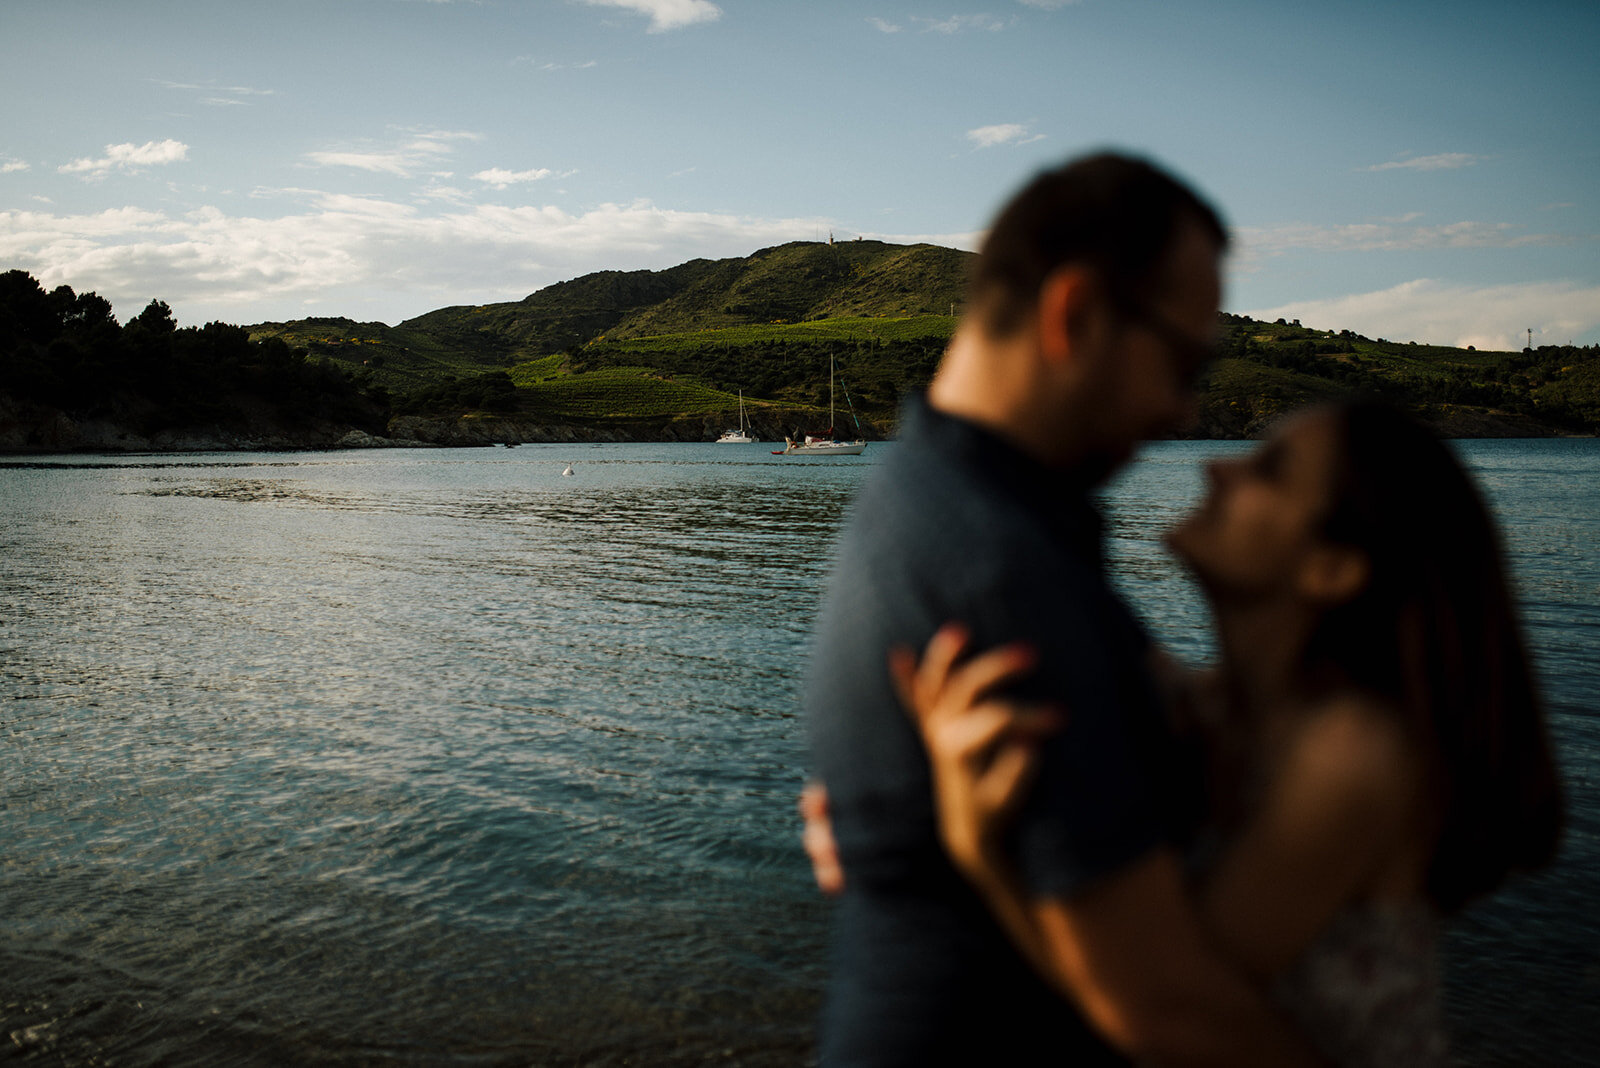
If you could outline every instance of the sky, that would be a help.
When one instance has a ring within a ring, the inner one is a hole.
[[[596,270],[664,269],[691,259],[742,256],[785,241],[863,238],[974,249],[998,206],[1037,171],[1086,152],[1110,148],[1151,158],[1192,184],[1221,209],[1237,240],[1228,264],[1225,311],[1396,340],[1502,349],[1600,341],[1600,2],[1398,0],[1295,4],[1266,0],[808,0],[0,0],[0,270],[23,268],[46,285],[100,293],[124,320],[161,298],[183,326],[333,316],[394,324],[443,306],[507,301]]]

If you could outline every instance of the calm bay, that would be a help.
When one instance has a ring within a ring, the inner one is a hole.
[[[798,693],[811,623],[836,532],[861,479],[894,444],[872,444],[863,456],[817,460],[771,456],[769,445],[614,444],[356,452],[23,457],[0,463],[0,730],[6,749],[0,803],[0,1049],[56,1064],[805,1064],[825,969],[827,906],[810,886],[793,807],[807,765]],[[1560,863],[1459,919],[1447,958],[1457,1051],[1467,1064],[1600,1062],[1591,1006],[1600,998],[1600,789],[1592,774],[1600,754],[1600,442],[1588,440],[1458,442],[1502,520],[1569,787],[1569,830]],[[1199,492],[1201,459],[1246,447],[1235,442],[1153,444],[1105,494],[1116,579],[1161,639],[1192,660],[1209,656],[1204,605],[1158,541]]]

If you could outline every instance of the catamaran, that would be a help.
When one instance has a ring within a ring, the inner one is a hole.
[[[867,442],[863,439],[840,441],[834,439],[834,359],[830,354],[830,425],[827,431],[820,434],[806,435],[800,441],[786,437],[786,447],[782,450],[773,450],[773,455],[857,455],[863,452]],[[849,403],[849,395],[846,389],[846,397],[854,420],[853,404]],[[859,434],[859,420],[855,422]]]

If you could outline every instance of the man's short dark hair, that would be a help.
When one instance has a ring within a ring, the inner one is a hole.
[[[1039,174],[1002,209],[983,243],[972,279],[969,298],[988,332],[997,337],[1010,336],[1022,326],[1049,274],[1067,264],[1083,264],[1096,270],[1114,301],[1132,307],[1154,296],[1167,256],[1182,225],[1196,223],[1225,251],[1229,237],[1216,211],[1183,183],[1144,160],[1106,152],[1079,159]]]

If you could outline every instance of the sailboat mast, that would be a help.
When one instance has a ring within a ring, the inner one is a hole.
[[[831,433],[834,428],[835,421],[834,382],[835,358],[830,353],[830,425],[829,429]]]

